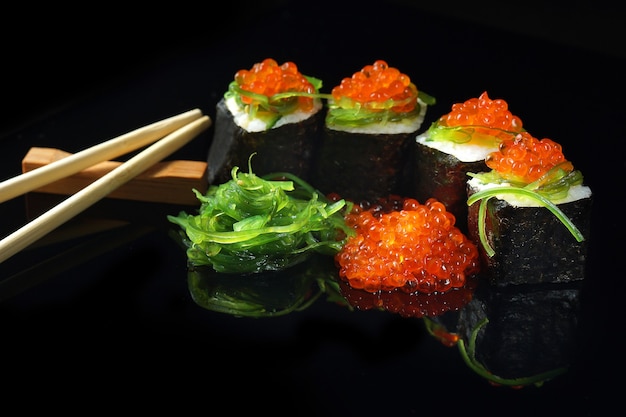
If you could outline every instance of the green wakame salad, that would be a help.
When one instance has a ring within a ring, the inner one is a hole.
[[[211,265],[215,271],[223,273],[248,274],[266,271],[278,271],[302,262],[313,252],[332,256],[338,252],[353,231],[346,225],[344,214],[351,209],[351,203],[341,200],[331,202],[302,179],[289,173],[275,173],[261,177],[254,174],[249,161],[249,173],[240,172],[238,166],[231,170],[232,179],[220,185],[211,185],[205,194],[193,190],[201,204],[197,215],[181,212],[176,216],[167,216],[169,221],[180,226],[189,263],[194,266]]]

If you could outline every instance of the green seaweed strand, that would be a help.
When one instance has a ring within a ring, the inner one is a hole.
[[[467,201],[468,207],[480,200],[478,225],[480,240],[490,258],[496,253],[489,244],[486,234],[486,207],[488,200],[498,195],[505,194],[529,197],[552,212],[566,227],[579,243],[585,239],[580,231],[566,215],[550,200],[539,193],[529,189],[506,186],[500,186],[479,191],[471,196]]]
[[[476,350],[476,340],[479,332],[488,322],[488,318],[483,318],[472,331],[469,342],[469,346],[466,348],[464,340],[460,338],[457,344],[461,355],[468,366],[479,375],[491,382],[502,385],[509,386],[525,386],[533,384],[538,387],[542,386],[545,381],[552,379],[561,374],[567,371],[566,367],[557,368],[553,370],[527,377],[515,378],[504,378],[493,374],[486,369],[483,365],[479,363],[475,356]]]

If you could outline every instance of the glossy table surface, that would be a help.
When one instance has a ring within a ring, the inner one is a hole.
[[[623,366],[618,344],[623,314],[624,274],[619,262],[624,253],[623,196],[623,107],[625,63],[622,57],[420,10],[399,2],[375,11],[321,3],[307,7],[279,1],[234,25],[231,12],[222,22],[217,16],[195,17],[187,24],[149,26],[162,50],[145,33],[124,49],[122,40],[96,45],[108,59],[89,52],[82,75],[89,79],[89,70],[105,62],[89,81],[71,83],[69,64],[55,79],[66,87],[45,85],[56,77],[46,76],[27,87],[29,76],[14,77],[16,92],[23,85],[21,112],[2,125],[0,179],[19,175],[21,160],[31,146],[52,147],[75,152],[171,115],[198,107],[211,117],[234,72],[268,57],[297,63],[302,72],[321,78],[326,89],[373,60],[383,59],[409,75],[419,88],[436,97],[438,103],[428,110],[426,126],[456,103],[488,91],[491,98],[503,98],[534,135],[558,140],[595,195],[586,278],[575,290],[577,327],[570,369],[540,386],[493,386],[466,363],[456,347],[447,347],[429,333],[424,319],[385,311],[352,309],[328,299],[325,294],[304,309],[275,317],[251,318],[208,309],[192,297],[185,253],[173,235],[174,226],[165,219],[182,208],[163,204],[103,200],[44,239],[0,264],[0,317],[5,401],[33,410],[45,397],[48,410],[84,410],[79,398],[94,407],[118,411],[125,403],[144,411],[170,406],[182,413],[189,408],[213,414],[219,407],[234,413],[271,413],[275,415],[445,415],[475,412],[484,415],[535,415],[538,410],[575,416],[605,415],[603,410],[619,400],[609,394],[609,375],[619,379]],[[47,195],[32,193],[1,204],[1,236],[8,235],[54,201]],[[541,358],[561,336],[557,317],[534,317],[529,326],[546,326],[545,338],[517,341]],[[172,155],[171,159],[206,160],[212,128]],[[71,45],[59,43],[59,51],[78,73],[81,60]],[[485,299],[505,301],[507,294]]]

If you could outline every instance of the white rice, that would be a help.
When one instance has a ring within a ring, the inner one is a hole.
[[[569,188],[568,195],[564,198],[551,201],[555,204],[561,204],[575,201],[590,197],[592,194],[591,190],[588,186],[582,185],[576,185]],[[518,196],[510,194],[496,194],[495,197],[505,201],[513,207],[540,207],[541,205],[533,199],[523,196]],[[476,192],[496,187],[505,186],[511,186],[506,183],[501,184],[489,183],[484,183],[477,178],[472,178],[466,183]]]
[[[484,160],[489,153],[498,150],[498,147],[488,147],[465,143],[458,143],[446,140],[433,141],[429,141],[429,136],[428,131],[416,136],[416,141],[421,144],[440,151],[441,152],[452,155],[462,162],[475,162]]]
[[[356,127],[337,125],[325,125],[330,129],[338,131],[342,131],[351,133],[374,134],[399,134],[416,132],[422,125],[427,109],[427,104],[418,99],[418,102],[420,106],[420,113],[414,118],[402,120],[398,122],[376,123]]]
[[[248,132],[260,132],[268,130],[267,123],[259,119],[251,118],[244,108],[240,107],[234,97],[230,97],[225,100],[225,103],[232,115],[235,123],[240,127]],[[300,122],[309,118],[322,109],[322,101],[319,99],[314,99],[314,106],[312,110],[308,112],[298,110],[282,117],[272,126],[272,129],[288,124]]]

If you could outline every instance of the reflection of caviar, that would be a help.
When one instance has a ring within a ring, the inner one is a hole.
[[[349,78],[344,78],[339,85],[332,89],[333,100],[341,105],[346,103],[346,98],[365,107],[369,110],[387,108],[386,103],[393,103],[391,110],[395,112],[410,112],[414,110],[417,103],[417,89],[406,74],[401,73],[398,69],[391,67],[383,60],[377,60],[371,65],[367,65]]]
[[[380,309],[406,317],[418,318],[439,316],[450,311],[457,311],[463,307],[471,301],[477,280],[469,276],[465,285],[459,288],[455,288],[444,293],[433,293],[427,294],[416,292],[408,294],[400,288],[396,288],[390,291],[382,291],[375,293],[368,292],[362,289],[356,289],[343,280],[339,282],[341,294],[351,306],[361,310]]]
[[[385,212],[380,212],[373,209],[364,210],[358,207],[346,216],[347,224],[356,231],[356,235],[350,237],[335,258],[340,267],[339,274],[341,278],[347,280],[353,288],[366,290],[371,293],[399,288],[408,293],[416,292],[426,293],[443,292],[464,286],[467,276],[478,271],[478,252],[476,246],[454,225],[455,217],[449,213],[441,202],[431,198],[424,205],[413,199],[405,199],[401,210]]]
[[[569,172],[573,170],[573,165],[564,157],[561,145],[547,138],[539,140],[532,136],[527,132],[523,132],[514,138],[503,141],[500,145],[498,151],[490,153],[486,159],[486,165],[495,171],[503,178],[510,181],[528,184],[538,179],[560,163],[565,171]]]
[[[267,58],[261,62],[254,64],[250,70],[240,70],[235,74],[234,78],[241,89],[253,93],[263,95],[270,98],[277,93],[290,92],[316,93],[315,87],[308,81],[304,75],[300,73],[296,65],[292,62],[286,62],[279,66],[277,62],[271,58]],[[297,98],[299,102],[299,106],[304,112],[313,109],[313,98],[298,96]],[[241,98],[244,104],[253,104],[254,98],[243,94]]]

